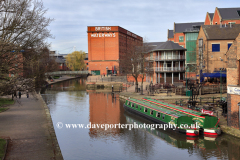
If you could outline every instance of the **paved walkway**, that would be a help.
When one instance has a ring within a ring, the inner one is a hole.
[[[52,124],[51,118],[48,110],[44,104],[40,95],[36,95],[39,100],[34,99],[30,94],[30,98],[26,98],[26,95],[23,95],[21,99],[19,100],[20,104],[17,102],[13,105],[11,105],[7,111],[0,113],[0,137],[6,138],[10,139],[6,157],[6,160],[40,160],[59,159],[63,159],[56,139]]]

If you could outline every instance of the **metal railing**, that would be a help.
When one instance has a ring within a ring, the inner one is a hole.
[[[185,60],[185,56],[184,55],[178,56],[180,55],[175,55],[168,57],[166,55],[165,59],[163,56],[163,58],[159,57],[155,57],[155,61],[164,60]]]
[[[92,74],[88,71],[57,71],[55,72],[49,72],[45,73],[46,76],[51,75],[51,76],[56,75],[79,75],[88,74]]]
[[[145,60],[148,61],[154,61],[154,58],[152,57],[146,57]]]
[[[164,71],[170,71],[168,72],[173,71],[183,71],[186,69],[183,67],[155,67],[155,71],[163,72]]]

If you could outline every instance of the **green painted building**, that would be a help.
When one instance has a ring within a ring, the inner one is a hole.
[[[185,32],[186,42],[186,47],[187,51],[186,52],[186,63],[187,69],[186,67],[186,72],[195,72],[196,68],[196,43],[198,36],[199,30],[197,29],[187,32]]]

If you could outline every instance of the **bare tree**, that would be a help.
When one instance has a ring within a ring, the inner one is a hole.
[[[8,94],[18,89],[19,90],[24,89],[23,85],[24,86],[29,86],[29,89],[34,88],[34,85],[32,85],[35,79],[32,80],[28,79],[23,79],[25,63],[29,63],[28,58],[24,57],[27,53],[25,52],[34,51],[30,54],[36,54],[40,53],[42,49],[49,46],[45,41],[48,38],[52,37],[52,36],[47,28],[53,19],[47,18],[44,16],[47,10],[44,7],[42,2],[30,0],[1,0],[0,3],[0,61],[0,95]],[[39,57],[37,54],[35,58]]]
[[[123,74],[130,74],[134,77],[135,81],[135,92],[138,92],[138,78],[140,77],[142,81],[141,86],[141,94],[143,94],[143,81],[146,75],[145,74],[149,72],[150,69],[153,69],[146,63],[148,62],[147,59],[146,59],[149,48],[148,44],[139,43],[131,42],[131,43],[133,43],[128,46],[132,46],[127,49],[126,54],[122,54],[120,58],[120,72]]]

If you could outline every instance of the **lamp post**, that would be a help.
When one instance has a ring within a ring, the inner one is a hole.
[[[222,68],[220,68],[220,101],[222,101]],[[220,60],[223,61],[223,58],[222,60],[220,56]]]
[[[108,65],[106,68],[106,74],[108,77],[108,72],[107,74],[108,70]]]
[[[188,82],[187,77],[188,65],[186,65],[186,96],[188,96],[188,91],[187,93],[188,89],[187,86],[188,88],[187,84],[187,80]]]

